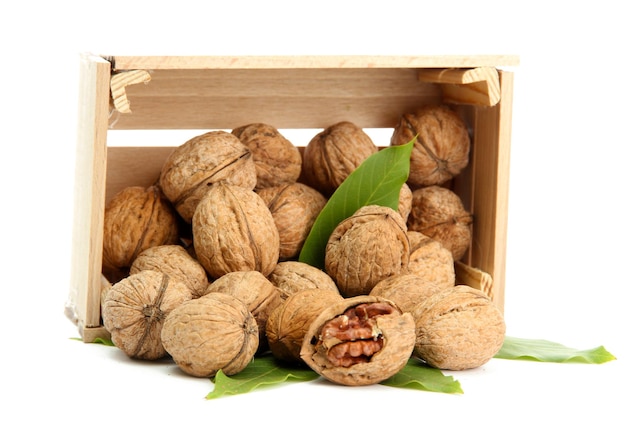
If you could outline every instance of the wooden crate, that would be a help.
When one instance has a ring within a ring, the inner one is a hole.
[[[100,303],[101,288],[108,282],[101,276],[104,208],[109,198],[125,186],[150,184],[156,181],[161,165],[174,146],[108,146],[108,131],[192,129],[199,130],[228,129],[254,122],[264,122],[281,129],[320,129],[343,120],[351,121],[363,128],[393,128],[401,115],[423,104],[448,103],[459,111],[468,125],[472,139],[470,164],[450,185],[474,216],[473,243],[457,269],[460,278],[488,292],[500,308],[504,310],[505,267],[513,74],[508,68],[519,64],[516,56],[308,56],[183,57],[121,56],[107,57],[85,54],[80,57],[80,92],[71,284],[66,313],[77,325],[80,334],[86,343],[109,335],[101,324]],[[466,270],[481,269],[489,277],[477,280]]]

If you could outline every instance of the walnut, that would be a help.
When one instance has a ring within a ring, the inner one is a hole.
[[[253,123],[233,129],[232,133],[240,139],[242,143],[250,149],[256,169],[257,178],[256,189],[296,182],[300,176],[302,163],[302,157],[297,147],[288,140],[273,126],[262,123]]]
[[[448,370],[463,370],[479,367],[491,359],[500,349],[504,341],[506,329],[503,315],[486,294],[479,290],[465,285],[457,285],[432,295],[412,311],[415,320],[416,336],[414,355],[436,368]]]
[[[180,215],[186,222],[190,223],[197,204],[211,185],[217,182],[222,181],[252,189],[256,186],[256,170],[250,150],[236,136],[224,131],[210,131],[192,138],[176,148],[164,162],[159,179],[159,183],[165,195],[172,203]]]
[[[344,121],[335,124],[323,130],[312,138],[303,151],[302,176],[304,183],[318,190],[328,198],[347,177],[353,171],[367,158],[379,150],[369,136],[359,127],[353,123]]]
[[[304,184],[297,182],[265,188],[257,191],[260,197],[264,200],[273,216],[279,233],[280,243],[279,260],[288,260],[297,257],[317,217],[327,202],[326,198],[316,190]]]
[[[412,209],[407,220],[407,229],[419,232],[439,242],[446,248],[451,251],[455,261],[461,259],[470,245],[472,236],[471,232],[472,216],[465,208],[459,196],[451,190],[440,186],[431,186],[418,189],[413,191]]]
[[[301,358],[309,367],[325,378],[338,384],[354,386],[375,384],[393,376],[403,368],[411,357],[415,343],[415,329],[414,320],[411,314],[400,311],[395,304],[386,299],[373,296],[356,296],[328,305],[311,323],[302,343]]]
[[[455,283],[456,276],[454,259],[450,250],[446,248],[439,242],[417,231],[408,231],[407,234],[409,238],[410,246],[410,255],[408,268],[409,272],[424,279],[430,280],[442,289],[452,287]]]
[[[172,278],[184,283],[190,290],[193,298],[196,298],[204,294],[210,282],[205,270],[199,262],[195,259],[180,245],[163,245],[149,248],[140,253],[133,262],[130,269],[130,275],[145,270],[156,270],[167,274]]]
[[[398,145],[405,144],[418,135],[411,154],[408,182],[414,189],[420,186],[440,185],[448,181],[461,172],[467,165],[469,161],[470,139],[468,128],[458,114],[446,105],[427,105],[419,108],[414,112],[403,115],[395,128],[391,138],[391,145]]]
[[[102,318],[104,327],[111,335],[112,342],[127,355],[132,358],[148,360],[154,360],[164,357],[166,353],[161,341],[161,331],[165,318],[177,307],[192,297],[190,291],[184,284],[172,280],[167,274],[153,270],[145,270],[126,277],[108,288],[102,304]]]
[[[140,252],[148,248],[159,245],[174,244],[178,243],[179,228],[176,213],[169,202],[162,194],[158,187],[154,186],[145,187],[137,186],[132,186],[126,188],[114,195],[106,206],[104,213],[103,242],[103,272],[113,283],[127,276],[130,266]]]
[[[268,278],[277,288],[281,294],[281,298],[285,299],[296,292],[305,289],[312,289],[316,288],[323,289],[329,289],[339,294],[339,291],[333,279],[321,269],[303,262],[293,261],[284,261],[278,263],[273,271]]]
[[[405,183],[402,186],[400,190],[398,208],[398,212],[403,218],[406,223],[412,207],[412,191],[409,186],[409,185]]]
[[[399,273],[406,272],[409,260],[409,244],[406,225],[400,214],[391,208],[375,205],[369,205],[360,208],[355,213],[338,224],[331,234],[326,247],[325,262],[325,270],[335,281],[339,290],[344,297],[368,294],[371,290],[380,280]]]
[[[275,308],[281,304],[282,300],[279,290],[260,272],[251,270],[249,271],[236,271],[225,274],[211,283],[207,288],[206,293],[215,292],[220,292],[232,295],[244,303],[255,318],[258,327],[259,335],[259,343],[258,352],[266,351],[268,347],[266,336],[266,323],[269,315]]]
[[[256,321],[244,303],[231,295],[219,292],[211,292],[199,298],[190,300],[180,305],[167,316],[161,332],[162,343],[177,365],[187,374],[198,377],[213,377],[220,369],[227,375],[233,375],[244,369],[252,360],[257,350],[259,339],[259,334]]]
[[[283,362],[294,364],[301,364],[300,351],[304,336],[310,324],[319,314],[325,308],[330,304],[337,302],[343,298],[336,291],[325,289],[312,288],[300,290],[291,295],[278,306],[269,316],[266,326],[266,334],[270,349],[274,357]]]
[[[438,284],[430,280],[412,273],[402,273],[402,274],[391,276],[377,283],[375,287],[370,291],[369,295],[385,298],[395,303],[402,311],[410,313],[413,310],[423,301],[443,289]]]
[[[264,201],[252,190],[236,185],[220,183],[212,185],[198,205],[193,218],[192,227],[195,252],[199,261],[214,280],[232,271],[255,270],[266,276],[272,272],[278,261],[280,243],[278,230],[272,215]]]

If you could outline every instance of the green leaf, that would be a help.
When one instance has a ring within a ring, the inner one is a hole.
[[[214,399],[226,395],[233,395],[247,393],[263,385],[273,385],[282,383],[289,380],[296,381],[306,381],[313,380],[319,377],[317,373],[305,367],[286,366],[284,363],[279,363],[272,355],[257,357],[242,371],[229,377],[219,370],[214,378],[214,389],[206,397],[206,399]]]
[[[395,375],[380,384],[392,387],[406,388],[443,393],[453,393],[462,394],[463,392],[460,383],[451,376],[446,376],[438,369],[429,366],[416,359],[411,359],[403,369]]]
[[[617,359],[602,346],[586,350],[579,350],[565,346],[555,342],[538,339],[526,339],[507,336],[501,349],[493,358],[516,360],[523,360],[547,362],[560,363],[571,362],[593,364],[600,364]]]
[[[326,244],[334,228],[343,220],[353,214],[361,207],[374,204],[389,207],[397,210],[401,186],[407,181],[410,164],[410,157],[415,138],[404,145],[386,147],[370,156],[346,178],[329,199],[327,203],[316,219],[304,243],[299,256],[299,260],[323,270]]]
[[[92,342],[92,343],[97,344],[101,344],[107,346],[115,346],[111,340],[97,337]],[[81,338],[74,337],[69,339],[80,341],[82,342],[84,340]]]

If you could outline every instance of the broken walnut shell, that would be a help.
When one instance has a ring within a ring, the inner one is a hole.
[[[327,306],[310,325],[302,343],[301,358],[310,368],[328,380],[339,384],[352,386],[376,384],[393,376],[403,368],[411,357],[415,341],[415,329],[413,317],[410,313],[404,313],[392,302],[384,298],[367,295],[348,298]]]

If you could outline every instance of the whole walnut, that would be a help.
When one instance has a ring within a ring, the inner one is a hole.
[[[194,299],[204,294],[210,282],[205,270],[199,262],[194,258],[180,245],[162,245],[149,248],[141,252],[133,262],[130,269],[130,275],[145,270],[156,270],[168,274],[171,278],[179,281],[186,285],[190,290]]]
[[[407,234],[409,238],[410,248],[410,255],[408,269],[409,273],[413,274],[421,278],[429,280],[434,283],[442,289],[452,287],[455,283],[456,275],[454,258],[450,250],[446,248],[439,242],[419,232],[409,230]]]
[[[310,324],[301,346],[301,359],[313,370],[325,378],[335,383],[351,386],[368,385],[379,383],[397,374],[407,363],[411,356],[415,342],[415,330],[414,319],[410,313],[403,312],[392,302],[383,298],[371,296],[357,296],[328,304]]]
[[[367,158],[379,150],[371,139],[363,130],[352,122],[342,121],[327,128],[313,137],[303,151],[302,176],[304,183],[316,189],[328,198],[344,180]]]
[[[175,148],[163,164],[159,179],[159,183],[165,195],[171,202],[180,215],[186,222],[190,223],[197,204],[211,185],[217,182],[221,181],[251,189],[256,186],[256,170],[250,149],[246,146],[233,134],[223,131],[211,131],[194,137]]]
[[[178,218],[176,212],[157,186],[142,187],[138,186],[130,186],[115,194],[106,206],[104,213],[103,242],[103,272],[113,283],[127,276],[130,267],[139,253],[148,248],[159,245],[174,244],[178,242],[179,231]]]
[[[414,355],[433,367],[448,370],[462,370],[476,368],[488,362],[501,348],[505,339],[506,327],[503,315],[500,311],[484,292],[466,285],[455,285],[457,286],[440,291],[424,301],[411,312],[415,319],[416,337]]]
[[[167,274],[153,270],[145,270],[126,277],[107,289],[102,305],[102,318],[105,329],[110,333],[112,342],[127,355],[132,358],[148,360],[154,360],[164,357],[166,353],[161,341],[161,331],[166,317],[178,306],[192,298],[191,293],[185,285],[170,278]]]
[[[343,297],[337,292],[332,290],[315,288],[310,288],[297,291],[284,300],[270,315],[266,324],[266,334],[270,349],[274,357],[281,361],[292,364],[301,364],[300,351],[304,337],[310,324],[319,314],[325,308],[330,304],[340,301]]]
[[[256,189],[296,182],[300,176],[302,163],[302,156],[298,148],[287,139],[273,126],[263,123],[254,123],[234,128],[231,132],[240,139],[242,143],[250,149],[256,169],[257,177]]]
[[[232,271],[255,270],[266,276],[272,272],[278,261],[280,244],[279,234],[273,216],[265,203],[257,193],[250,189],[225,183],[212,184],[198,205],[193,218],[192,227],[195,252],[199,261],[214,280]]]
[[[269,314],[282,303],[282,299],[279,291],[261,272],[249,270],[251,271],[236,271],[225,274],[211,283],[207,288],[206,293],[219,292],[230,294],[244,303],[255,318],[259,332],[259,343],[258,352],[263,352],[267,350],[268,346],[266,336],[266,324]]]
[[[412,209],[407,220],[407,226],[409,230],[419,232],[439,242],[451,252],[455,261],[461,259],[471,244],[472,233],[471,228],[473,219],[471,213],[466,210],[459,196],[450,189],[438,186],[428,186],[413,191]]]
[[[327,273],[320,269],[305,262],[291,261],[283,261],[278,263],[273,271],[267,278],[275,285],[281,294],[283,300],[296,292],[305,289],[313,289],[315,288],[331,290],[339,294],[339,291],[333,279]]]
[[[278,186],[274,186],[258,190],[257,192],[267,205],[274,219],[279,233],[280,243],[279,260],[288,260],[297,257],[318,215],[327,203],[326,198],[316,190],[302,183],[296,182]]]
[[[219,292],[213,292],[196,299],[192,299],[180,305],[166,317],[161,333],[162,345],[180,368],[187,374],[198,377],[213,377],[219,369],[227,375],[233,375],[244,369],[253,359],[258,347],[259,335],[256,320],[243,302],[231,295]]]
[[[408,113],[402,116],[395,128],[391,138],[391,145],[400,145],[405,144],[418,135],[411,154],[408,182],[414,189],[420,186],[440,185],[458,175],[467,165],[469,161],[470,139],[468,128],[459,115],[449,107],[445,105],[427,105],[419,108],[413,113]]]
[[[325,251],[325,270],[335,282],[339,290],[344,297],[349,297],[368,294],[379,281],[393,275],[406,272],[408,267],[410,246],[408,241],[406,224],[400,214],[391,208],[377,205],[368,205],[360,208],[351,216],[339,223],[332,232],[328,240]]]
[[[400,190],[398,207],[398,211],[405,221],[406,222],[410,213],[412,206],[412,191],[407,183],[404,183]]]

